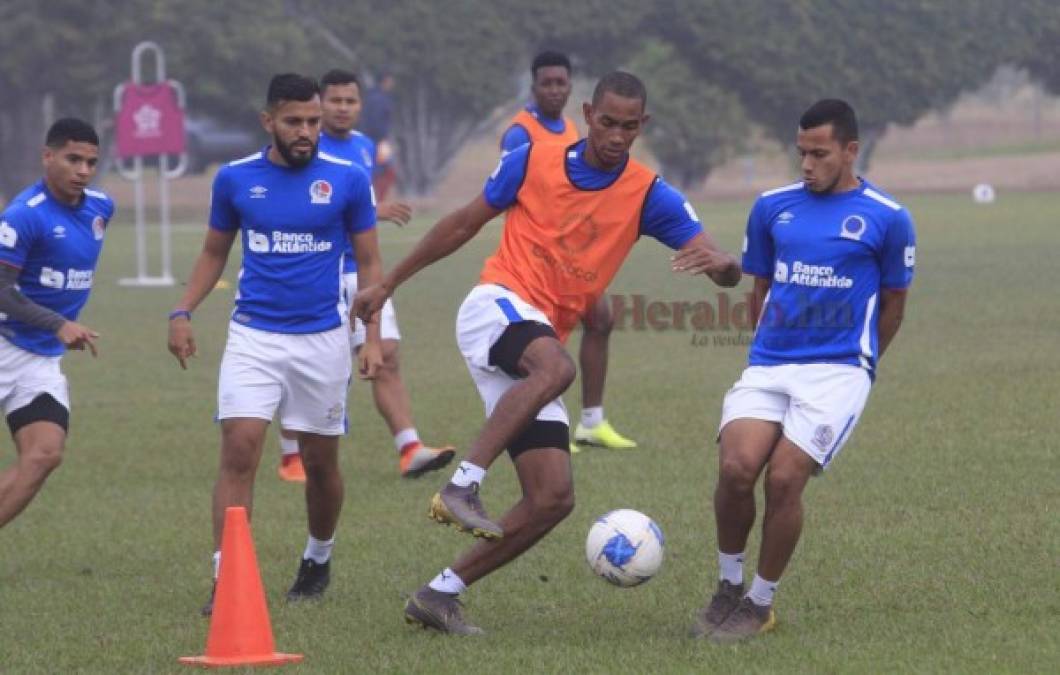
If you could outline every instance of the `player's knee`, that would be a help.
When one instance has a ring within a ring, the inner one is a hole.
[[[47,476],[61,465],[63,458],[63,448],[61,443],[37,443],[23,450],[24,464],[32,473],[42,478]]]
[[[398,342],[395,340],[384,340],[382,353],[383,357],[382,367],[380,368],[380,372],[392,375],[396,375],[399,370],[399,355]]]
[[[553,526],[563,520],[573,511],[575,504],[574,492],[570,485],[564,486],[552,486],[544,493],[535,497],[533,501],[534,512],[538,521]]]
[[[605,336],[610,334],[614,325],[614,316],[606,296],[595,304],[586,317],[585,326],[586,332],[590,332]]]
[[[804,476],[797,471],[770,467],[767,471],[764,485],[767,504],[767,508],[771,505],[781,505],[787,503],[799,501],[806,481]]]
[[[753,492],[755,482],[757,478],[757,472],[737,455],[723,453],[719,465],[719,482],[724,485],[726,489],[738,492]]]
[[[574,381],[577,373],[575,363],[566,352],[560,348],[555,357],[549,361],[547,365],[541,372],[549,391],[557,396],[568,389]]]

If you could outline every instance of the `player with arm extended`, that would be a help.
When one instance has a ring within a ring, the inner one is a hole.
[[[380,284],[363,287],[354,300],[359,316],[373,316],[396,288],[423,268],[459,249],[498,214],[507,211],[501,243],[462,305],[457,316],[457,342],[484,403],[487,419],[449,483],[431,499],[430,517],[484,539],[410,597],[404,612],[408,621],[449,633],[474,634],[482,631],[464,620],[458,596],[465,588],[527,551],[572,511],[574,498],[569,452],[569,420],[560,396],[574,379],[574,365],[562,344],[587,310],[605,290],[640,235],[648,235],[679,251],[672,263],[674,270],[705,274],[722,286],[733,286],[741,279],[737,259],[717,248],[682,195],[628,154],[646,119],[647,94],[639,78],[618,71],[602,77],[584,111],[589,137],[572,146],[527,144],[503,157],[479,197],[440,220]],[[507,447],[523,490],[522,498],[496,523],[488,519],[478,494],[488,468]]]
[[[169,318],[169,349],[184,369],[196,350],[190,316],[219,280],[236,236],[241,237],[243,256],[238,292],[219,372],[217,417],[221,427],[221,462],[213,496],[214,572],[216,580],[225,509],[237,505],[252,509],[254,480],[269,422],[278,414],[282,426],[298,433],[307,478],[305,488],[309,536],[295,583],[286,595],[290,602],[321,597],[330,580],[330,557],[344,492],[338,459],[338,437],[345,433],[347,388],[352,368],[346,312],[341,296],[341,260],[345,242],[352,239],[363,284],[377,283],[382,273],[375,231],[375,211],[369,176],[353,163],[316,152],[322,111],[316,81],[290,72],[272,77],[261,121],[272,142],[264,150],[224,166],[214,179],[208,232],[184,294]],[[369,317],[367,340],[359,354],[361,376],[373,377],[382,360],[377,317]],[[212,596],[202,613],[212,613]]]
[[[714,595],[697,615],[692,635],[723,643],[746,639],[773,629],[776,621],[772,605],[775,590],[799,539],[803,523],[802,494],[810,477],[829,467],[850,437],[867,401],[879,360],[899,329],[915,265],[915,232],[909,211],[853,171],[858,152],[858,128],[854,110],[842,100],[826,99],[813,104],[800,118],[796,144],[801,160],[802,181],[762,193],[749,214],[742,269],[754,278],[752,316],[759,317],[745,372],[725,397],[719,431],[719,472],[714,495],[720,578]],[[745,595],[743,572],[746,542],[756,516],[754,486],[764,470],[765,509],[757,572]]]
[[[0,472],[0,528],[10,522],[27,506],[62,459],[68,429],[70,405],[67,381],[60,368],[61,357],[67,349],[88,350],[96,357],[98,333],[76,321],[88,300],[107,227],[115,208],[109,196],[88,187],[98,168],[99,140],[94,128],[80,119],[66,118],[56,121],[47,132],[42,157],[44,177],[18,195],[0,216],[0,409],[5,414],[18,456],[14,464]]]

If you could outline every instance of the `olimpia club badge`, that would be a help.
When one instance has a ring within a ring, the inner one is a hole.
[[[96,216],[92,222],[92,229],[95,240],[101,240],[104,238],[105,230],[105,220],[100,216]]]
[[[310,195],[312,204],[330,204],[333,190],[332,186],[328,181],[320,179],[314,181],[310,186]]]

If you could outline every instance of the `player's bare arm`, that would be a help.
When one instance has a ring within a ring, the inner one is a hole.
[[[879,351],[881,358],[897,333],[903,320],[905,306],[908,295],[908,288],[904,289],[881,289],[880,300],[880,313],[878,323]]]
[[[209,228],[203,248],[195,263],[184,294],[176,306],[175,315],[169,322],[169,350],[177,359],[183,369],[187,369],[187,359],[195,355],[196,347],[188,313],[194,311],[216,285],[223,272],[238,230],[224,231]]]
[[[72,350],[83,350],[87,348],[95,358],[97,351],[94,341],[100,336],[97,332],[79,323],[67,320],[64,316],[33,301],[20,292],[17,284],[21,268],[5,264],[0,266],[0,311],[9,317],[35,327],[54,332],[66,348]]]
[[[387,202],[377,205],[377,221],[389,221],[399,226],[407,225],[411,218],[412,214],[412,207],[406,203],[398,202]]]
[[[753,325],[757,325],[761,319],[761,315],[764,305],[766,296],[770,290],[772,279],[768,277],[753,276],[754,283],[751,294],[749,311],[752,318]]]
[[[381,257],[379,250],[377,233],[375,228],[351,235],[351,240],[357,260],[358,285],[368,287],[379,286],[383,273]],[[373,379],[383,362],[381,339],[381,325],[378,311],[365,321],[366,341],[358,353],[358,369],[361,379]]]
[[[399,285],[429,265],[453,253],[473,238],[487,222],[502,212],[486,203],[483,196],[479,195],[468,204],[446,215],[433,226],[416,245],[414,249],[385,276],[380,283],[364,288],[357,293],[354,302],[354,314],[365,321],[380,310],[387,299]]]
[[[687,242],[672,258],[673,271],[707,275],[718,285],[724,287],[732,287],[738,284],[741,278],[740,264],[735,257],[721,250],[711,236],[705,232],[700,232]]]

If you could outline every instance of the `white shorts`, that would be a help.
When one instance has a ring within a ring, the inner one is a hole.
[[[229,335],[220,367],[218,393],[218,419],[250,417],[271,420],[278,410],[280,423],[283,429],[333,436],[344,434],[346,429],[346,396],[352,365],[347,325],[320,333],[302,334],[284,334],[258,330],[232,322],[229,328]]]
[[[388,298],[381,311],[381,335],[383,340],[400,340],[401,338],[397,323],[395,310],[392,300]],[[358,289],[358,277],[357,273],[343,274],[343,294],[348,309]],[[352,346],[355,351],[366,342],[366,329],[364,323],[359,319],[355,319],[352,331]]]
[[[60,370],[60,356],[44,356],[33,353],[11,344],[6,338],[0,338],[0,410],[7,415],[28,405],[39,395],[49,394],[69,410],[70,406],[67,380]]]
[[[741,418],[748,418],[780,423],[787,438],[814,459],[820,467],[827,468],[849,438],[863,410],[871,388],[871,380],[866,370],[855,366],[832,364],[791,364],[775,366],[749,366],[740,379],[725,396],[719,432],[730,421]]]
[[[484,403],[486,416],[490,416],[501,396],[518,381],[497,367],[489,364],[489,353],[491,348],[510,324],[528,320],[539,322],[551,326],[549,319],[538,309],[527,303],[514,293],[498,285],[484,284],[473,288],[460,307],[456,324],[456,337],[459,348]],[[557,398],[543,406],[535,419],[545,421],[557,421],[569,425],[567,410],[561,398]]]

